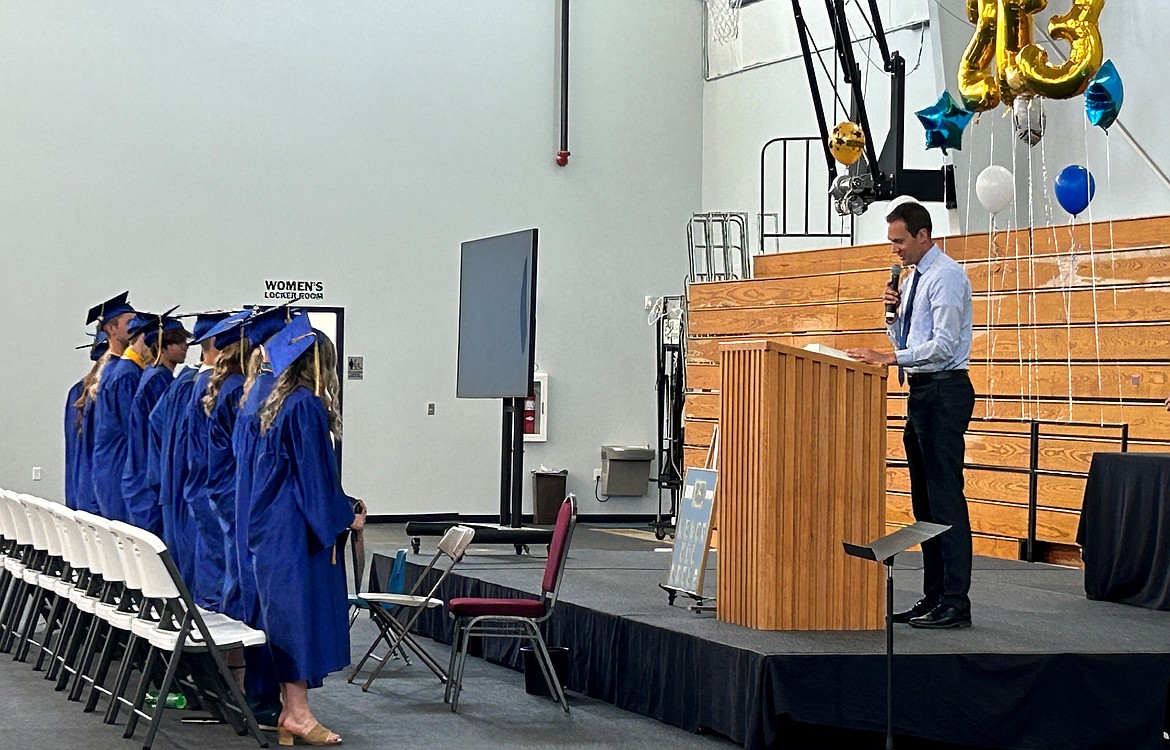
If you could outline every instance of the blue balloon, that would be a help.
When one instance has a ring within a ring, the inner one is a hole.
[[[951,96],[948,91],[944,91],[933,105],[915,113],[926,131],[926,149],[942,148],[944,155],[949,147],[961,151],[962,132],[974,115],[958,105]]]
[[[1086,113],[1090,123],[1106,130],[1116,121],[1123,103],[1124,89],[1120,75],[1111,60],[1107,60],[1092,78],[1085,92],[1085,101]]]
[[[1073,216],[1077,216],[1086,209],[1095,194],[1095,181],[1092,174],[1086,167],[1079,165],[1070,165],[1060,172],[1055,181],[1054,188],[1056,197],[1062,208]]]
[[[1105,130],[1109,130],[1109,125],[1112,125],[1121,111],[1121,105],[1126,99],[1126,88],[1121,82],[1121,76],[1111,60],[1107,60],[1090,80],[1088,87],[1085,91],[1085,112],[1090,122]]]

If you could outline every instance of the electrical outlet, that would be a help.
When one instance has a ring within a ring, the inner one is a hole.
[[[644,299],[644,309],[648,311],[652,309],[654,305],[654,297],[650,295],[646,295]]]
[[[593,477],[595,481],[600,480],[602,473],[602,468],[595,468],[593,472]]]
[[[42,481],[42,467],[36,466],[38,467],[32,467],[32,481]]]
[[[435,415],[435,403],[427,403],[427,416],[431,416]]]

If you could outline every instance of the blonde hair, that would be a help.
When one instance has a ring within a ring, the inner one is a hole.
[[[93,365],[83,380],[81,396],[74,402],[73,406],[77,410],[76,421],[77,432],[81,435],[85,410],[92,401],[96,400],[102,373],[111,356],[107,350]]]
[[[229,345],[220,351],[217,359],[204,396],[201,401],[205,414],[210,416],[215,406],[219,394],[225,382],[230,375],[237,374],[243,374],[243,364],[251,354],[252,348],[246,337]]]
[[[302,385],[316,394],[325,408],[331,434],[339,440],[342,433],[339,395],[340,385],[337,375],[337,355],[336,348],[327,336],[317,329],[313,329],[315,340],[314,345],[304,352],[278,377],[271,393],[260,411],[261,433],[266,434],[279,414],[287,397]]]
[[[260,347],[254,347],[247,363],[246,376],[239,408],[243,408],[247,401],[262,369],[264,363],[263,352]]]

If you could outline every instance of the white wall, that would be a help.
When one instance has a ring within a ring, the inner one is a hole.
[[[1028,225],[1030,204],[1034,225],[1065,224],[1070,220],[1055,201],[1051,184],[1061,169],[1070,164],[1086,164],[1096,175],[1098,194],[1081,221],[1170,213],[1170,193],[1138,158],[1116,129],[1110,137],[1086,124],[1082,98],[1046,102],[1048,129],[1044,139],[1031,152],[1013,139],[1010,116],[1003,117],[1004,108],[983,114],[965,133],[963,150],[953,153],[960,208],[948,214],[939,203],[931,205],[937,234],[986,231],[991,219],[973,198],[974,177],[990,163],[1002,164],[1016,174],[1018,205],[998,218],[998,227]],[[793,44],[785,31],[773,33],[774,50],[753,52],[756,58],[781,60],[710,81],[704,92],[703,210],[749,211],[753,220],[759,209],[759,151],[773,137],[815,135],[817,131],[802,59],[791,57]],[[1106,57],[1114,60],[1125,82],[1126,96],[1121,119],[1163,170],[1170,170],[1170,143],[1162,135],[1166,106],[1158,87],[1164,43],[1148,29],[1165,28],[1170,21],[1170,3],[1132,3],[1107,5],[1100,22]],[[958,99],[956,76],[958,61],[972,34],[964,0],[941,0],[929,3],[930,24],[920,67],[907,77],[906,165],[915,168],[939,168],[945,159],[939,150],[925,151],[923,130],[912,112],[932,104],[945,87]],[[891,0],[887,22],[891,47],[900,50],[913,69],[922,35],[916,27],[899,29],[888,18],[912,17],[922,0]],[[888,126],[888,87],[875,70],[870,69],[867,103],[879,145]],[[882,241],[886,228],[878,205],[858,220],[857,242]],[[794,24],[787,0],[764,0],[745,9],[779,24]],[[826,14],[821,3],[802,3],[812,25]],[[784,242],[783,249],[824,246],[833,242],[817,239]],[[865,69],[868,41],[859,41],[854,50]],[[1046,17],[1067,9],[1067,3],[1050,3]],[[831,50],[823,53],[826,66],[832,67]],[[824,46],[830,39],[822,35],[815,39]],[[763,31],[755,30],[755,39],[768,37]],[[823,162],[814,162],[814,168],[824,173]]]
[[[327,288],[321,304],[345,306],[347,354],[365,356],[365,379],[346,387],[345,485],[376,513],[456,512],[486,514],[498,512],[499,403],[455,400],[458,252],[460,241],[533,226],[541,228],[536,362],[550,375],[549,442],[527,445],[527,464],[567,468],[585,513],[652,512],[657,495],[598,504],[591,497],[601,443],[647,444],[656,440],[653,331],[645,323],[643,296],[678,293],[686,269],[684,224],[701,203],[702,5],[696,0],[577,0],[572,4],[570,166],[553,165],[559,138],[556,3],[540,0],[445,0],[411,3],[347,0],[6,1],[0,8],[0,276],[4,281],[2,319],[17,336],[0,390],[0,483],[53,498],[62,492],[62,400],[88,363],[72,346],[82,342],[85,308],[128,287],[140,309],[225,307],[258,300],[264,278],[320,279]],[[44,482],[30,482],[31,466],[44,466]]]

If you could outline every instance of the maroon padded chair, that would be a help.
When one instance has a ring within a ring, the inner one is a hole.
[[[540,624],[550,617],[557,600],[559,587],[576,521],[577,513],[575,495],[569,494],[561,504],[553,532],[539,598],[515,598],[503,599],[470,597],[454,598],[448,602],[448,611],[455,621],[448,678],[444,700],[450,703],[453,712],[457,711],[469,643],[472,636],[488,638],[516,638],[529,641],[533,646],[537,660],[552,696],[559,701],[565,712],[570,710],[562,687],[555,674],[546,644],[540,630]]]

